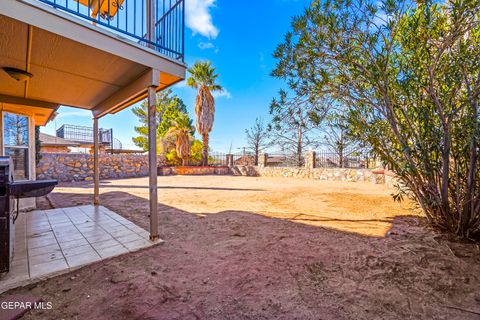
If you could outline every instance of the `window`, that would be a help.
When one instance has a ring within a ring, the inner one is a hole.
[[[29,125],[28,117],[9,113],[3,113],[3,123],[4,135],[3,133],[5,155],[11,157],[14,165],[14,180],[29,180],[29,152],[28,129]]]

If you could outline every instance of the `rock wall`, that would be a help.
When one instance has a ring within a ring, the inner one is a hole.
[[[286,177],[302,179],[312,179],[336,181],[361,181],[392,186],[397,183],[395,178],[381,174],[374,174],[371,169],[314,168],[315,169],[287,167],[236,166],[230,167],[167,167],[163,158],[159,156],[157,160],[158,174],[162,175],[189,174],[193,175],[202,174],[231,174],[247,176]],[[37,180],[54,179],[61,181],[88,181],[93,180],[93,155],[85,154],[61,153],[44,153],[37,167]],[[104,179],[138,177],[148,176],[148,155],[118,154],[99,154],[100,178]]]
[[[175,175],[230,175],[231,171],[229,167],[225,166],[214,166],[210,167],[200,166],[180,166],[176,167],[168,166],[163,166],[158,168],[158,175],[162,176]]]
[[[86,181],[93,180],[93,155],[87,154],[55,153],[43,153],[37,168],[36,172],[38,180],[55,179],[62,181]],[[122,178],[148,176],[148,155],[122,154],[99,154],[100,174],[100,179]],[[157,160],[157,165],[163,165],[165,160],[159,156]]]
[[[234,174],[240,175],[251,176],[282,177],[286,177],[302,179],[312,179],[336,181],[351,181],[355,182],[359,181],[370,182],[378,184],[385,184],[385,176],[382,174],[375,174],[369,169],[352,169],[330,168],[316,168],[312,169],[288,167],[265,167],[243,166],[235,166],[233,169]]]

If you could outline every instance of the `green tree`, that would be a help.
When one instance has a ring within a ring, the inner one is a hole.
[[[157,134],[159,141],[163,138],[172,126],[174,121],[180,116],[187,113],[186,105],[184,103],[181,99],[174,95],[170,89],[157,93],[157,121],[158,125]],[[132,139],[135,144],[145,150],[148,150],[148,119],[147,115],[148,111],[148,104],[145,100],[141,105],[132,109],[133,113],[137,116],[141,124],[140,126],[135,127],[135,131],[139,134]],[[192,136],[194,132],[193,125],[192,127]],[[189,123],[192,123],[191,119]]]
[[[273,74],[287,80],[301,90],[315,96],[329,95],[349,106],[349,124],[358,138],[369,144],[373,150],[400,178],[399,191],[395,198],[401,200],[405,195],[414,199],[423,210],[430,223],[463,237],[478,237],[480,233],[480,167],[478,161],[478,140],[480,136],[478,111],[480,92],[480,32],[478,0],[450,0],[443,3],[431,1],[381,0],[333,0],[313,2],[303,15],[294,19],[292,31],[278,48],[275,54],[279,61]]]
[[[215,70],[210,61],[197,61],[192,67],[188,69],[190,76],[187,80],[187,85],[198,90],[195,103],[196,123],[196,127],[198,132],[202,137],[203,148],[202,153],[202,165],[208,166],[209,135],[213,126],[215,110],[215,100],[211,93],[215,91],[223,91],[222,87],[216,83],[218,76],[215,72]]]
[[[192,164],[200,164],[202,159],[202,154],[203,146],[201,141],[195,139],[192,143],[190,151],[190,160]]]
[[[190,151],[189,164],[192,165],[198,165],[201,163],[202,147],[202,143],[200,140],[194,139],[193,140],[190,147]],[[178,154],[176,148],[170,148],[169,151],[165,153],[166,160],[167,164],[172,165],[180,165],[182,164],[182,160]]]
[[[192,131],[194,130],[192,126],[192,122],[187,113],[180,113],[177,117],[173,122],[172,125],[166,135],[171,135],[175,136],[175,148],[176,154],[182,161],[183,166],[189,165],[190,152],[192,140],[193,140]]]

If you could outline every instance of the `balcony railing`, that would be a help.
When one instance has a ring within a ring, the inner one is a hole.
[[[56,136],[64,139],[73,141],[81,143],[84,142],[93,144],[94,139],[93,128],[89,127],[65,124],[56,130]],[[113,129],[105,129],[99,128],[99,143],[109,146],[113,144]]]
[[[185,8],[184,0],[37,0],[43,3],[85,20],[93,24],[107,29],[113,32],[121,35],[130,40],[151,48],[169,57],[183,62],[184,58]]]

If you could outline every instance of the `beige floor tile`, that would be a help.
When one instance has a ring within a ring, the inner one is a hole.
[[[64,250],[68,248],[78,247],[84,245],[88,245],[89,243],[83,237],[82,239],[78,239],[72,240],[65,239],[64,241],[60,241],[59,239],[59,244],[62,250]]]
[[[78,232],[66,233],[61,233],[56,235],[56,238],[58,242],[67,242],[71,241],[84,239],[84,237],[81,233],[77,231]]]
[[[133,233],[132,230],[126,229],[126,228],[118,231],[114,231],[110,232],[111,235],[116,238],[121,237],[128,236],[132,234]]]
[[[131,232],[130,233],[130,234],[118,237],[115,237],[115,239],[123,244],[129,242],[135,241],[138,240],[142,240],[142,237],[135,233]]]
[[[140,239],[141,240],[136,240],[131,242],[123,243],[124,246],[127,247],[128,250],[133,251],[134,251],[151,246],[152,244],[153,243],[148,240]]]
[[[115,256],[126,253],[130,252],[129,251],[128,249],[121,245],[118,245],[114,246],[105,248],[97,249],[98,254],[103,258],[101,259],[103,259]]]
[[[93,243],[105,241],[112,240],[113,238],[113,237],[107,234],[103,234],[101,235],[87,236],[85,237],[89,243]]]
[[[96,242],[91,244],[94,249],[98,251],[100,249],[102,249],[114,246],[121,245],[118,241],[112,238],[112,239],[104,241]]]
[[[28,239],[28,243],[27,244],[29,248],[37,248],[39,247],[51,245],[57,243],[57,240],[54,238],[50,238],[42,239],[30,238],[32,239]]]
[[[65,257],[67,258],[71,256],[79,255],[80,254],[84,254],[92,252],[96,252],[95,251],[90,244],[86,244],[88,245],[85,245],[74,247],[67,248],[63,250],[62,251]]]
[[[31,257],[38,255],[50,253],[54,253],[61,250],[57,242],[54,244],[42,247],[34,248],[30,248],[28,252],[28,255]]]
[[[54,252],[49,252],[47,253],[34,256],[29,256],[29,263],[30,267],[40,264],[47,263],[45,262],[53,261],[61,259],[64,259],[62,252],[58,251]]]
[[[50,274],[54,274],[62,270],[68,270],[68,266],[65,260],[61,258],[61,260],[50,261],[48,262],[36,265],[30,266],[30,277],[33,279],[39,277],[45,277]]]
[[[101,257],[95,251],[91,251],[93,252],[83,253],[78,255],[70,256],[66,257],[67,262],[70,267],[72,268],[81,266],[101,260]]]
[[[12,267],[19,266],[21,266],[26,265],[28,268],[28,258],[27,256],[21,257],[17,257],[16,254],[13,258],[12,265]]]

